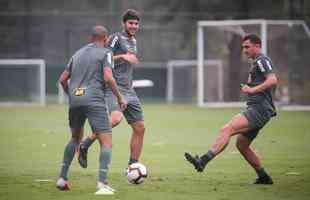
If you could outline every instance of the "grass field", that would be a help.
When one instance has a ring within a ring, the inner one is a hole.
[[[80,168],[75,158],[69,176],[72,187],[70,192],[59,192],[55,187],[65,144],[70,136],[67,124],[67,107],[50,105],[44,108],[36,107],[0,107],[0,200],[36,199],[40,200],[53,199],[79,200],[100,199],[119,199],[123,200],[144,199],[156,200],[160,199],[191,200],[205,199],[236,200],[244,199],[259,200],[275,199],[284,200],[305,200],[310,198],[310,112],[279,112],[279,116],[271,121],[263,130],[253,145],[263,159],[263,164],[273,177],[275,184],[271,186],[259,186],[250,184],[255,178],[255,173],[237,152],[234,138],[223,154],[210,163],[204,173],[198,175],[183,158],[184,151],[201,153],[205,152],[216,137],[217,130],[239,110],[235,109],[200,109],[194,106],[184,105],[145,104],[146,127],[145,144],[141,161],[149,168],[149,176],[145,183],[137,186],[128,184],[124,176],[124,171],[128,158],[128,141],[131,131],[125,122],[113,130],[113,156],[109,178],[112,186],[118,191],[114,196],[94,196],[97,176],[98,162],[98,143],[93,145],[89,154],[89,168],[85,169]],[[87,125],[86,132],[91,132]]]

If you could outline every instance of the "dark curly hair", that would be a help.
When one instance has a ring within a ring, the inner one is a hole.
[[[137,11],[133,9],[129,9],[125,11],[122,17],[122,19],[124,23],[128,20],[131,20],[132,19],[140,21],[140,13]]]

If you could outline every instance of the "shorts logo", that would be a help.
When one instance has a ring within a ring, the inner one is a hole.
[[[77,96],[84,96],[85,94],[85,92],[86,88],[76,88],[74,92],[74,95]]]

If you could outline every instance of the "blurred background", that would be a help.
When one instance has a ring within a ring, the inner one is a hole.
[[[137,36],[139,55],[142,61],[135,69],[134,79],[148,79],[154,82],[154,87],[137,88],[137,93],[144,101],[175,102],[182,102],[197,103],[197,35],[198,21],[211,20],[245,20],[254,19],[277,20],[286,20],[284,24],[278,25],[273,24],[267,25],[267,53],[273,61],[280,78],[280,84],[276,93],[277,101],[281,104],[287,104],[310,105],[310,61],[308,57],[310,50],[310,1],[302,0],[263,0],[259,1],[249,0],[169,0],[52,0],[0,0],[0,59],[44,59],[46,65],[45,82],[48,103],[58,103],[58,93],[57,80],[68,60],[75,51],[85,44],[91,27],[97,24],[105,25],[111,33],[121,30],[121,15],[127,8],[134,8],[141,12],[142,18],[139,32]],[[260,25],[249,25],[237,26],[233,25],[224,27],[204,27],[203,54],[204,59],[216,61],[208,63],[204,74],[205,96],[203,100],[213,102],[234,102],[242,100],[242,96],[239,91],[240,83],[247,80],[248,65],[241,53],[240,44],[243,33],[253,32],[260,34]],[[39,71],[35,68],[1,64],[0,69],[0,87],[2,94],[0,100],[13,101],[23,99],[22,101],[31,101],[33,95],[38,93]],[[175,66],[181,59],[180,67],[174,67],[169,77],[167,65]]]

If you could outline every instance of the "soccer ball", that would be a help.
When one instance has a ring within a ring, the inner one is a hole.
[[[134,163],[130,165],[129,166],[127,169],[127,178],[129,182],[129,183],[136,184],[140,184],[144,181],[148,174],[147,172],[147,168],[143,164],[139,163]]]

